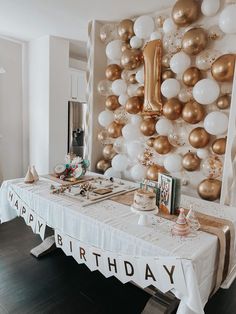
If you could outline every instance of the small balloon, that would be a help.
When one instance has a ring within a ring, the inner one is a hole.
[[[108,144],[110,145],[105,145],[103,149],[103,155],[104,159],[109,160],[111,160],[116,154],[115,150],[114,149],[112,144]]]
[[[168,136],[168,139],[171,145],[175,147],[181,147],[186,145],[187,143],[187,136],[188,132],[186,128],[186,124],[182,122],[177,122],[179,123],[176,123],[171,131]]]
[[[209,70],[214,62],[221,54],[221,52],[216,50],[210,49],[205,49],[196,56],[196,67],[201,70],[205,70],[203,71]]]
[[[220,91],[219,85],[214,80],[206,78],[199,81],[196,84],[193,88],[193,96],[196,101],[201,104],[206,105],[213,103],[219,97]]]
[[[99,160],[96,165],[97,170],[103,173],[109,168],[111,167],[111,162],[109,160],[101,159],[103,160]]]
[[[221,96],[217,99],[216,104],[216,105],[219,109],[223,110],[226,109],[230,107],[231,99],[229,95],[226,94]]]
[[[188,123],[193,124],[199,123],[203,119],[205,115],[205,111],[202,105],[201,105],[195,101],[191,101],[187,103],[186,103],[182,111],[182,117],[184,121]]]
[[[201,72],[198,68],[194,67],[190,67],[183,73],[182,80],[185,85],[188,86],[192,87],[193,86],[202,78]]]
[[[216,154],[221,155],[225,154],[226,148],[226,143],[227,139],[226,137],[224,138],[219,138],[215,140],[212,144],[212,151]]]
[[[137,96],[142,97],[144,97],[144,86],[139,86],[141,87],[138,87],[136,94],[137,92]]]
[[[220,0],[203,0],[201,7],[201,12],[202,10],[203,15],[208,16],[214,16],[218,11],[220,7]]]
[[[117,138],[116,138],[113,144],[113,148],[115,152],[119,154],[123,154],[126,153],[126,144],[125,140],[122,136]]]
[[[203,175],[207,177],[208,178],[214,178],[212,179],[218,178],[222,176],[223,168],[223,164],[222,160],[219,156],[213,155],[210,156],[202,162],[201,168]]]
[[[114,116],[112,112],[110,111],[102,111],[98,116],[98,121],[101,126],[106,127],[114,120]]]
[[[182,157],[178,154],[174,153],[166,157],[164,161],[164,166],[167,171],[172,172],[177,172],[181,171],[182,167]]]
[[[163,135],[168,136],[173,130],[173,126],[172,122],[167,119],[163,118],[162,118],[158,120],[156,124],[156,131],[159,135]]]
[[[154,31],[155,25],[152,17],[150,16],[144,15],[137,18],[134,24],[134,32],[136,36],[143,39],[148,38],[153,31]]]
[[[199,157],[196,154],[192,152],[188,152],[183,156],[182,163],[184,169],[188,171],[195,171],[199,168],[201,161]]]
[[[160,31],[156,31],[152,33],[151,32],[150,39],[151,41],[154,40],[162,39],[162,33]]]
[[[205,200],[212,201],[214,201],[220,198],[221,188],[221,181],[220,181],[216,179],[204,179],[198,186],[198,193],[201,198]]]
[[[214,112],[210,112],[205,118],[204,123],[204,127],[209,134],[215,135],[219,135],[223,134],[227,131],[228,125],[228,119],[227,115],[221,112],[217,111],[212,111]]]
[[[196,55],[206,48],[208,40],[208,36],[206,31],[202,28],[193,28],[189,30],[184,34],[182,42],[182,47],[185,53],[189,54],[190,55]]]
[[[106,43],[106,44],[115,39],[118,37],[117,26],[117,24],[112,23],[108,23],[104,25],[103,25],[100,30],[100,38],[102,42]]]
[[[129,122],[129,116],[127,112],[123,106],[121,107],[120,107],[114,111],[114,118],[115,122],[116,122],[123,125]]]
[[[220,57],[212,64],[211,71],[213,77],[216,81],[223,82],[233,82],[235,63],[235,55],[233,54],[225,54]]]
[[[120,137],[122,133],[121,134],[123,126],[123,125],[118,123],[114,121],[114,122],[111,123],[108,127],[108,133],[110,137],[115,138]]]
[[[191,59],[185,52],[181,51],[177,53],[173,55],[173,56],[170,60],[170,67],[173,72],[177,74],[182,74],[185,70],[189,68],[191,64]]]
[[[162,59],[162,66],[166,68],[169,68],[170,66],[170,60],[172,56],[171,54],[167,54],[163,56]]]
[[[127,49],[122,53],[121,60],[121,64],[125,69],[130,70],[138,68],[142,63],[143,62],[143,58],[142,51],[139,49]]]
[[[122,70],[120,66],[117,64],[111,64],[107,66],[105,73],[107,79],[111,81],[113,81],[121,78],[121,74]]]
[[[200,15],[200,8],[201,4],[199,1],[195,0],[178,0],[173,7],[172,12],[172,18],[176,25],[182,27],[190,25],[198,19]]]
[[[176,98],[172,98],[168,100],[167,101],[163,107],[163,114],[166,118],[170,120],[174,120],[178,119],[181,115],[182,109],[182,105],[180,101]]]
[[[100,95],[104,96],[108,96],[112,94],[112,85],[111,81],[107,80],[103,80],[98,83],[98,87],[97,88]]]
[[[112,40],[106,47],[106,55],[108,59],[113,60],[117,60],[121,58],[122,52],[121,50],[122,46],[122,41],[120,40]]]
[[[129,98],[129,96],[125,93],[126,94],[121,94],[118,98],[119,103],[123,106],[124,106]]]
[[[118,96],[112,95],[111,95],[107,97],[105,103],[105,105],[107,109],[112,111],[120,107],[119,101],[118,100]]]
[[[165,154],[166,154],[170,152],[172,148],[172,147],[167,137],[168,136],[158,136],[155,140],[153,146],[153,147],[157,153],[162,154],[160,155]]]
[[[201,148],[197,149],[197,153],[196,151],[197,156],[201,159],[205,159],[209,156],[209,152],[208,149],[204,148]]]
[[[163,35],[163,47],[166,52],[172,54],[179,52],[181,50],[182,46],[183,31],[181,30],[176,30],[175,32],[171,32]]]
[[[214,25],[210,27],[209,26],[208,33],[208,38],[211,40],[221,40],[223,38],[224,34],[221,29],[220,29],[218,25]]]
[[[143,166],[139,164],[137,164],[133,166],[130,170],[131,176],[133,180],[141,182],[139,181],[141,181],[145,178],[146,174],[146,168]]]
[[[232,5],[225,6],[225,7],[222,11],[219,17],[219,26],[224,33],[228,34],[232,34],[236,33],[236,22],[235,24],[236,18],[236,4],[232,4]]]
[[[140,127],[129,123],[125,125],[122,130],[122,134],[126,141],[133,141],[138,140],[141,136],[142,138],[142,132],[141,134]]]
[[[166,34],[170,34],[168,33],[174,32],[178,29],[177,28],[172,19],[170,18],[168,18],[164,20],[163,27],[163,32]]]
[[[150,166],[147,170],[146,177],[148,180],[157,181],[158,181],[159,172],[160,173],[161,173],[165,172],[164,168],[157,165],[154,165]]]
[[[129,42],[122,42],[122,44],[121,49],[122,53],[126,50],[131,48],[131,46]]]
[[[162,72],[162,81],[163,81],[170,78],[175,78],[175,73],[169,69]]]
[[[113,167],[111,167],[107,169],[104,174],[105,177],[109,178],[113,177],[111,178],[121,178],[121,172],[117,171],[114,170]]]
[[[128,165],[128,159],[126,155],[122,154],[117,154],[112,160],[111,165],[112,163],[112,168],[116,171],[121,172],[127,169]]]
[[[136,74],[136,79],[138,83],[143,84],[144,84],[144,67],[142,67]]]
[[[121,21],[118,26],[118,32],[120,39],[124,41],[128,41],[134,34],[133,25],[134,24],[132,20],[128,19],[125,19]]]
[[[156,123],[156,119],[152,118],[147,118],[143,120],[140,126],[140,129],[143,134],[143,135],[148,136],[152,136],[155,132],[156,131],[155,127]]]
[[[141,48],[143,45],[143,40],[140,38],[136,36],[133,36],[130,40],[130,46],[135,49]]]
[[[127,85],[125,81],[122,79],[118,79],[114,81],[113,80],[112,87],[112,91],[115,95],[119,96],[125,93],[126,93],[127,89]]]
[[[155,137],[151,137],[147,140],[146,144],[150,147],[154,147],[153,146],[155,140]]]
[[[144,148],[143,144],[141,142],[137,141],[132,141],[134,142],[129,142],[129,144],[127,146],[127,150],[128,156],[132,159],[130,160],[135,160],[137,159],[139,154],[143,154]]]
[[[137,82],[136,78],[136,74],[134,73],[135,74],[131,74],[128,80],[128,82],[132,84],[136,84]]]
[[[132,97],[137,96],[137,90],[139,86],[138,84],[130,84],[127,89],[127,92],[128,96]]]
[[[210,136],[205,129],[201,127],[196,127],[198,128],[193,129],[189,135],[189,141],[191,145],[195,148],[203,148],[207,146],[210,140]]]
[[[132,114],[136,114],[140,112],[142,110],[143,102],[141,98],[137,96],[136,96],[129,98],[125,106],[125,110],[129,113]]]
[[[183,103],[186,103],[190,101],[190,99],[191,101],[193,97],[192,92],[192,88],[190,87],[188,88],[182,88],[179,93],[178,95],[178,99]]]
[[[161,92],[163,96],[169,99],[170,98],[176,97],[180,91],[180,85],[179,81],[173,78],[168,78],[170,79],[166,79],[161,85]]]

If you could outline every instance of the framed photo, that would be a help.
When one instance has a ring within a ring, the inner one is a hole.
[[[172,212],[172,191],[173,179],[171,176],[164,174],[160,173],[158,178],[158,182],[160,187],[160,194],[159,209],[160,209],[162,213],[169,214],[173,213]]]

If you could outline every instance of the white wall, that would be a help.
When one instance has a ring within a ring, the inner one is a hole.
[[[0,74],[0,134],[3,136],[0,139],[0,182],[2,180],[19,177],[23,176],[23,170],[22,166],[23,160],[23,155],[22,124],[22,44],[0,38],[0,66],[4,67],[7,73],[3,74]]]

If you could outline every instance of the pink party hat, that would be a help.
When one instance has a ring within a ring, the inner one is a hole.
[[[182,208],[180,208],[180,212],[175,224],[172,229],[172,233],[173,235],[182,236],[187,236],[190,232],[190,228],[188,224],[184,213],[184,209]]]

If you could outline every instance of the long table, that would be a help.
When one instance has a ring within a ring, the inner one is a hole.
[[[9,189],[15,192],[18,197],[50,227],[68,236],[94,248],[110,252],[117,253],[133,257],[175,257],[181,259],[187,291],[185,295],[172,288],[172,292],[181,300],[177,313],[181,314],[204,313],[203,309],[214,287],[216,270],[218,265],[218,241],[216,236],[200,231],[194,236],[185,238],[173,237],[170,231],[174,222],[161,218],[154,219],[151,225],[143,226],[138,225],[138,215],[132,213],[129,207],[110,200],[106,200],[83,208],[76,199],[51,194],[50,187],[53,182],[41,177],[37,184],[29,185],[24,184],[22,178],[3,182],[0,192],[0,219],[2,223],[9,221],[17,216],[17,212],[10,204],[8,198]],[[182,196],[182,206],[188,208],[191,203],[196,210],[214,216],[231,220],[236,227],[236,212],[235,208],[221,206],[217,204],[194,199],[186,196]],[[225,282],[227,288],[235,276],[235,267]]]

